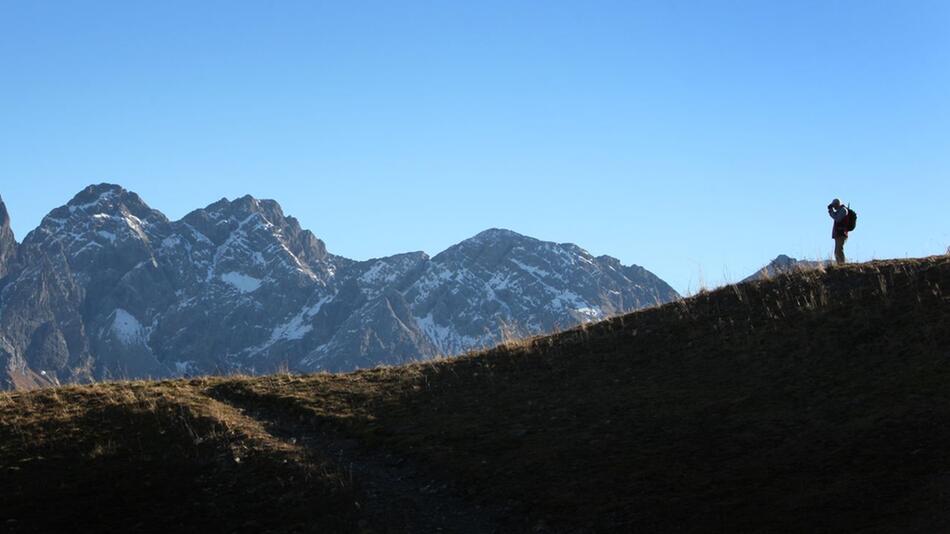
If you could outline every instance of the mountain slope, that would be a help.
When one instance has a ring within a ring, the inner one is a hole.
[[[599,319],[622,312],[668,302],[679,297],[671,287],[650,273],[637,271],[637,267],[624,267],[611,257],[595,258],[575,245],[544,242],[506,230],[491,229],[452,247],[434,257],[422,275],[405,292],[419,324],[444,355],[462,352],[477,346],[490,346],[502,340],[496,334],[498,322],[510,322],[513,336],[521,336],[560,329],[572,324]]]
[[[832,262],[828,261],[799,260],[795,258],[780,254],[767,265],[753,274],[743,279],[743,282],[755,280],[761,280],[768,279],[779,274],[792,273],[806,271],[823,268],[832,265]]]
[[[465,241],[432,258],[420,252],[358,262],[329,253],[324,243],[281,210],[277,202],[245,196],[231,201],[223,199],[173,222],[146,204],[138,195],[112,183],[88,186],[65,205],[50,212],[18,247],[12,238],[4,209],[0,216],[0,268],[9,269],[0,289],[0,387],[24,387],[101,379],[271,372],[282,367],[298,371],[349,370],[463,352],[493,345],[506,336],[535,334],[678,298],[674,290],[643,268],[623,266],[610,257],[594,258],[577,246],[541,242],[509,231],[491,230]]]
[[[950,522],[941,473],[948,472],[950,405],[942,402],[950,375],[950,297],[942,290],[950,284],[950,256],[913,261],[880,262],[778,276],[768,281],[732,286],[685,301],[576,328],[557,335],[504,346],[474,357],[401,370],[369,372],[338,378],[311,377],[238,381],[216,386],[243,406],[268,406],[290,417],[301,417],[414,459],[487,502],[512,506],[511,530],[595,531],[748,530],[840,531],[858,528],[944,530]]]
[[[106,528],[111,515],[78,514],[72,491],[80,486],[89,499],[111,495],[111,485],[86,483],[96,472],[124,482],[135,473],[129,450],[148,458],[180,442],[176,412],[187,421],[204,413],[203,426],[189,422],[205,456],[170,456],[208,458],[213,470],[179,478],[183,501],[200,494],[200,507],[228,506],[228,526],[256,520],[262,529],[296,531],[295,520],[257,512],[262,507],[281,506],[282,516],[297,517],[309,509],[291,484],[261,492],[253,510],[230,507],[231,493],[200,493],[200,487],[225,488],[254,479],[274,480],[271,470],[283,466],[284,478],[325,461],[322,474],[308,478],[314,492],[326,492],[342,468],[353,480],[339,506],[318,521],[338,521],[336,531],[367,532],[436,530],[525,532],[716,531],[943,531],[950,527],[946,473],[950,472],[950,404],[945,401],[950,372],[950,256],[878,262],[790,274],[724,288],[688,299],[463,357],[348,374],[217,379],[62,388],[0,397],[0,466],[15,466],[0,483],[0,498],[23,531],[70,521],[78,527]],[[130,420],[168,430],[168,437],[140,442],[123,428]],[[151,530],[167,528],[171,520],[138,510],[116,521],[148,519]],[[98,443],[109,444],[92,469],[78,459]],[[235,468],[234,451],[248,451],[256,461],[254,470]],[[41,518],[27,513],[38,499],[50,505]],[[174,522],[200,521],[200,511],[176,514]],[[461,517],[477,527],[455,529]],[[168,480],[154,471],[166,496]]]
[[[11,269],[16,258],[17,248],[17,244],[10,226],[10,219],[6,207],[0,197],[0,288],[2,288],[2,281],[6,275]]]

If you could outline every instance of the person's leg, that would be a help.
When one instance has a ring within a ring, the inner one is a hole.
[[[837,264],[842,264],[846,262],[846,258],[844,252],[844,244],[847,238],[848,237],[836,237],[835,240],[835,258]]]

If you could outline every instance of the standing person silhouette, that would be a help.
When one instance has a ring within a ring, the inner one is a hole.
[[[848,208],[841,204],[840,200],[836,198],[827,206],[829,215],[834,220],[832,236],[835,242],[835,259],[837,264],[842,264],[846,262],[844,250],[844,245],[848,237]]]

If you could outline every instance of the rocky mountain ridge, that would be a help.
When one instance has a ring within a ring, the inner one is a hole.
[[[284,368],[297,371],[344,370],[459,353],[497,343],[504,337],[536,334],[679,298],[671,287],[641,266],[624,266],[609,256],[594,257],[575,245],[544,242],[506,230],[489,229],[432,257],[416,252],[359,262],[328,253],[326,245],[273,202],[247,196],[231,201],[223,199],[173,222],[146,204],[138,195],[112,183],[88,186],[65,205],[50,212],[18,245],[13,238],[5,208],[0,201],[0,366],[0,387],[18,387],[113,378],[157,377],[236,372],[259,373]]]
[[[2,280],[13,265],[16,260],[17,244],[10,226],[10,219],[5,206],[0,197],[0,280]]]
[[[768,264],[751,275],[742,280],[742,282],[768,279],[779,274],[785,274],[822,268],[832,265],[831,261],[802,260],[791,257],[784,254],[780,254]]]

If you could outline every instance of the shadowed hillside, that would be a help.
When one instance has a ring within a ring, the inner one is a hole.
[[[950,256],[879,262],[795,273],[724,288],[679,302],[456,359],[352,373],[123,383],[6,394],[0,398],[0,520],[13,533],[72,528],[159,530],[193,524],[220,531],[365,531],[538,532],[818,530],[936,531],[950,528],[950,294]]]

